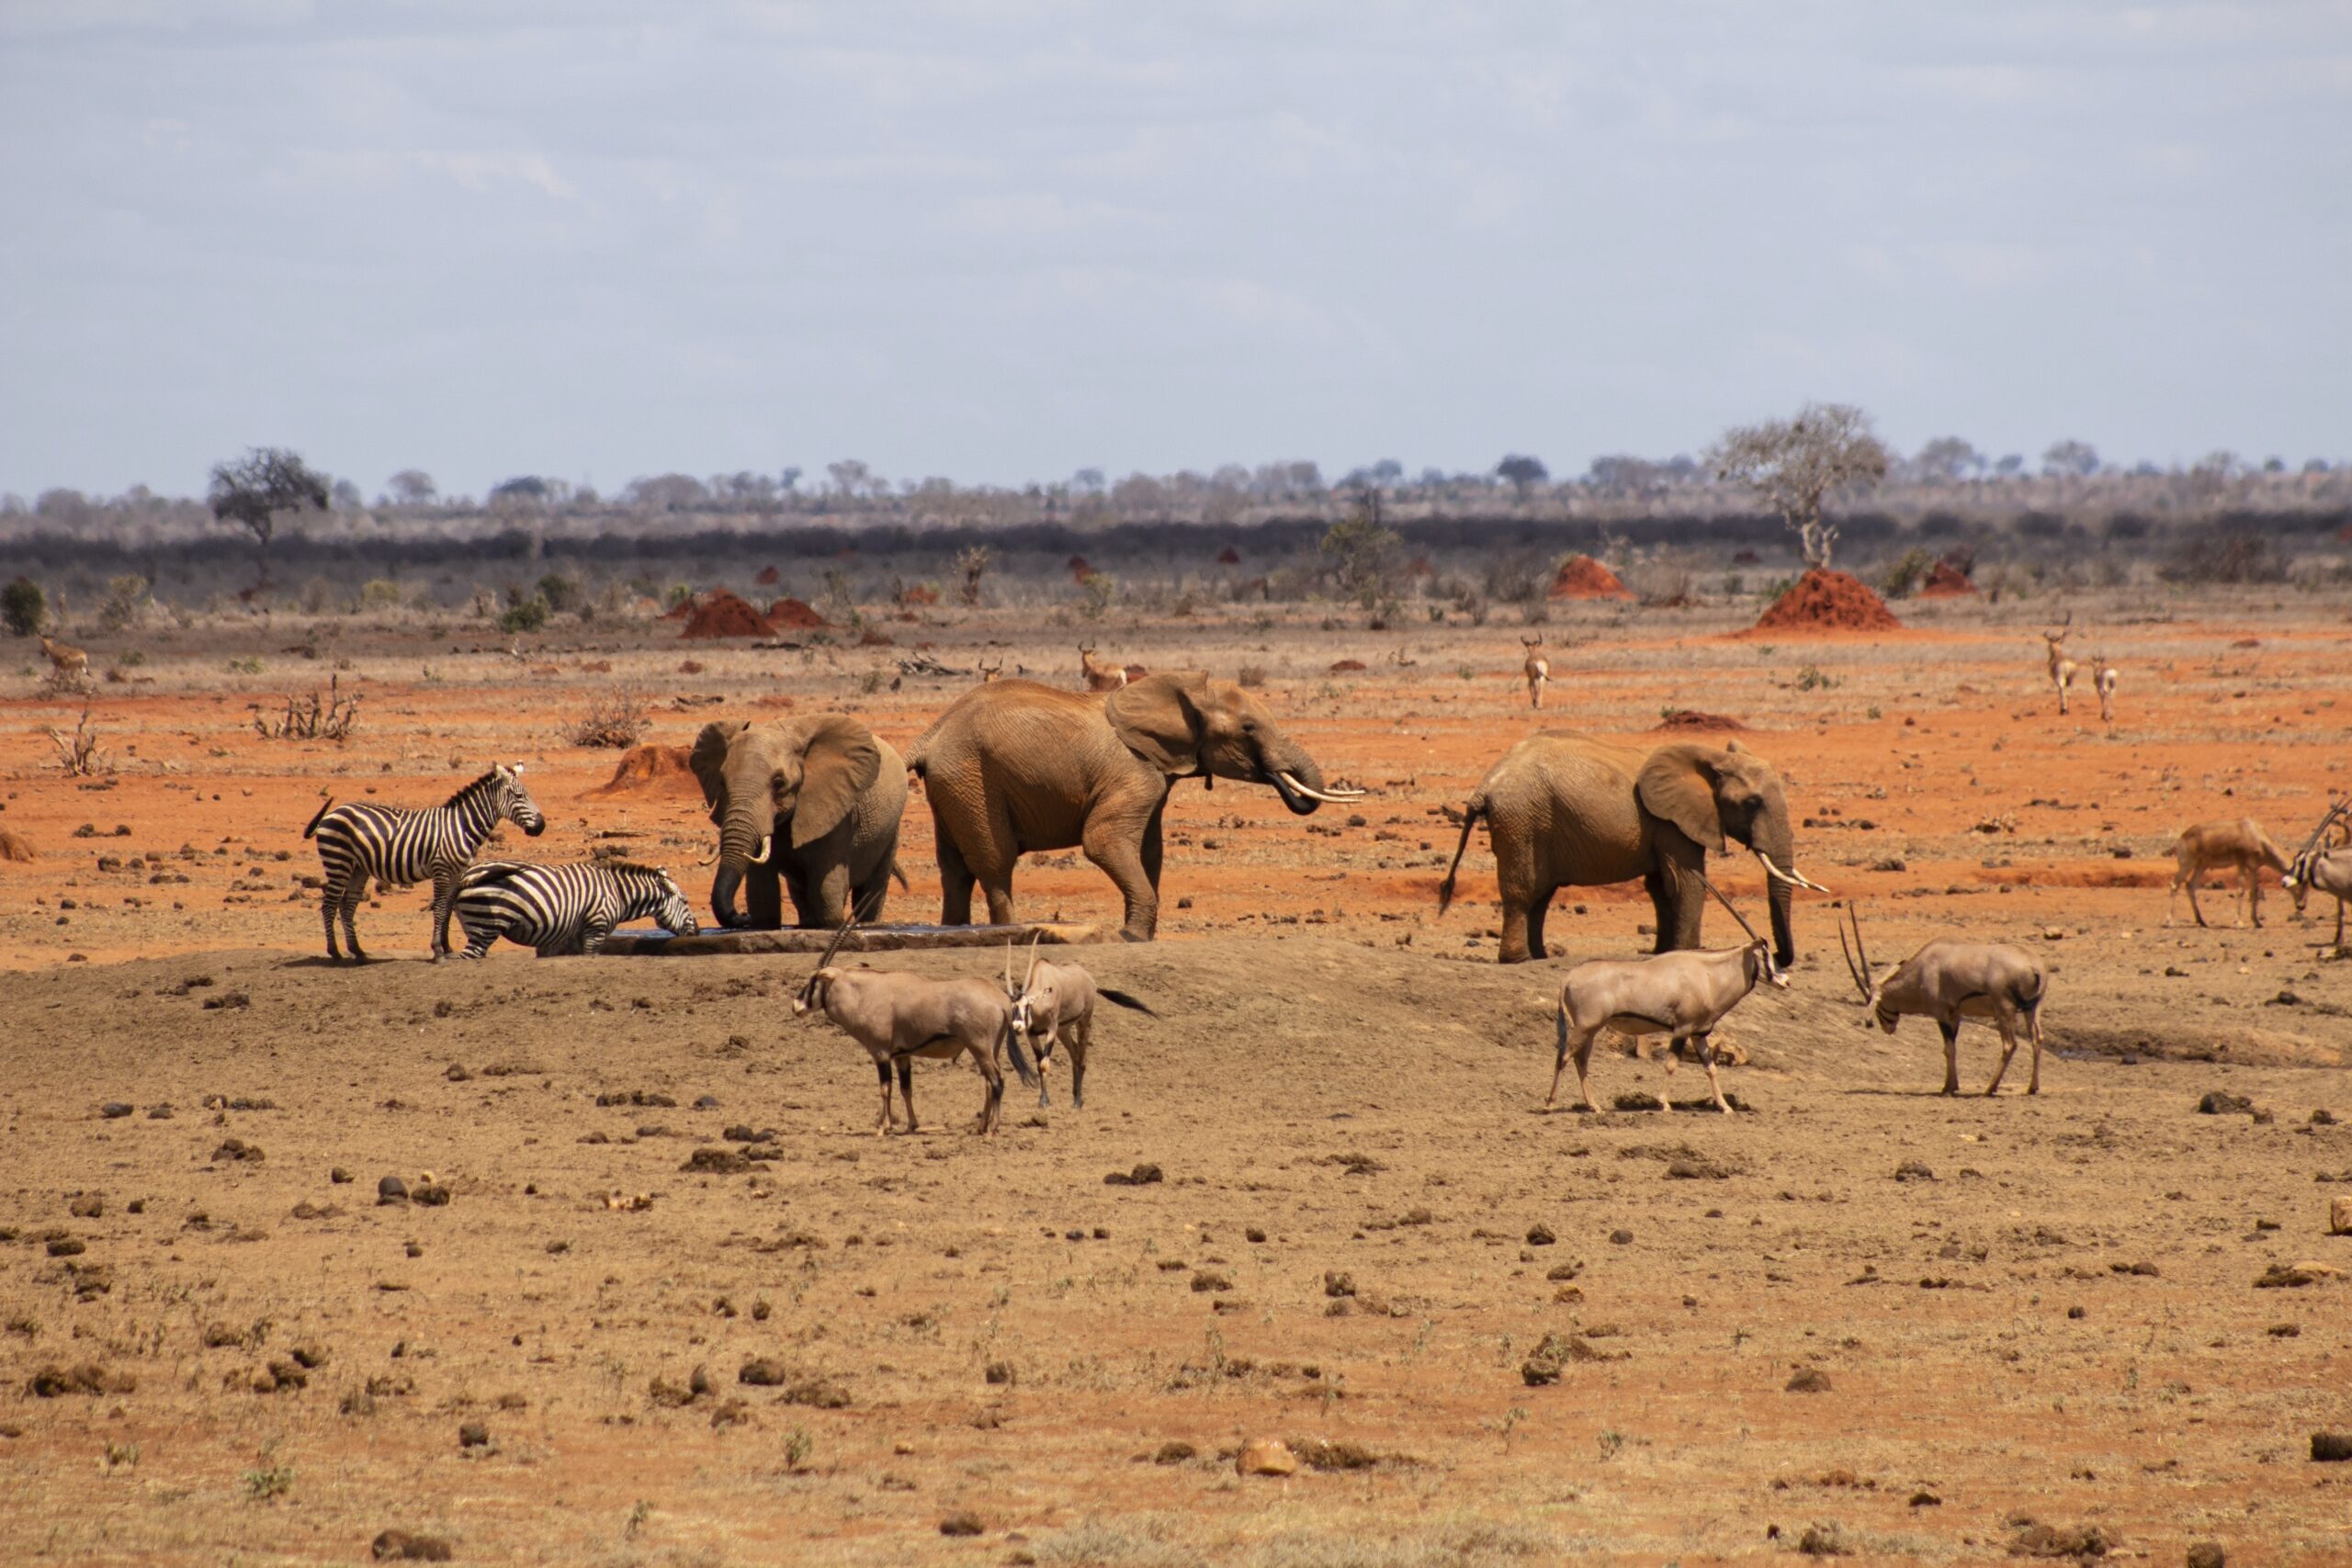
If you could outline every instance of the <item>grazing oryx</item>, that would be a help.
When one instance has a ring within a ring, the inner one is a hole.
[[[1049,1104],[1046,1076],[1056,1043],[1067,1043],[1071,1066],[1072,1104],[1082,1109],[1086,1061],[1097,997],[1153,1018],[1159,1016],[1150,1007],[1124,991],[1098,986],[1087,970],[1076,964],[1039,961],[1037,939],[1034,938],[1028,972],[1017,988],[1012,978],[1012,943],[1007,942],[1004,988],[1012,1004],[1012,1026],[1014,1039],[1032,1046],[1038,1075],[1039,1107]]]
[[[918,1130],[911,1089],[911,1060],[918,1056],[950,1060],[967,1052],[988,1087],[974,1133],[995,1133],[1005,1087],[999,1057],[1009,1043],[1014,1066],[1025,1085],[1040,1082],[1022,1040],[1012,1027],[1012,1003],[999,987],[976,977],[936,979],[910,973],[834,967],[832,960],[855,920],[838,931],[816,969],[793,1000],[795,1018],[818,1010],[867,1050],[877,1070],[882,1098],[876,1136],[892,1132],[891,1076],[895,1065],[899,1093],[906,1104],[908,1134]]]
[[[2184,886],[2198,926],[2207,926],[2196,899],[2197,886],[2206,874],[2234,866],[2239,874],[2240,894],[2245,897],[2255,929],[2261,929],[2259,873],[2265,865],[2284,874],[2289,870],[2287,858],[2254,819],[2219,820],[2195,825],[2182,832],[2176,847],[2177,870],[2168,895],[2165,926],[2173,925],[2173,909]]]
[[[2061,715],[2068,713],[2069,692],[2077,671],[2076,662],[2064,653],[2064,643],[2071,634],[2072,611],[2068,610],[2064,625],[2058,628],[2041,632],[2047,646],[2049,675],[2058,693]]]
[[[673,934],[693,936],[699,931],[696,920],[679,886],[664,869],[626,862],[597,862],[553,865],[493,862],[478,864],[463,874],[455,900],[455,914],[467,938],[466,959],[482,959],[501,937],[535,949],[539,957],[598,953],[615,927],[649,916]]]
[[[52,665],[52,676],[59,680],[87,678],[88,656],[83,649],[54,641],[46,635],[40,638],[43,653]]]
[[[1728,908],[1750,939],[1745,947],[1723,950],[1680,950],[1634,960],[1596,960],[1576,965],[1566,976],[1557,1006],[1555,1069],[1544,1107],[1552,1107],[1572,1050],[1585,1109],[1599,1111],[1589,1087],[1589,1062],[1595,1038],[1605,1030],[1630,1036],[1663,1032],[1674,1044],[1687,1039],[1697,1043],[1717,1110],[1732,1111],[1721,1090],[1710,1032],[1762,980],[1785,990],[1790,978],[1773,959],[1770,942],[1758,936],[1735,906],[1702,874],[1704,887]],[[1668,1073],[1673,1067],[1671,1050],[1665,1057]],[[1660,1094],[1661,1110],[1672,1108]]]
[[[1549,672],[1548,659],[1542,653],[1543,635],[1539,633],[1532,637],[1522,636],[1520,640],[1527,650],[1523,665],[1523,674],[1529,689],[1532,708],[1541,710],[1544,687],[1548,683]]]
[[[1863,1001],[1883,1031],[1891,1036],[1902,1016],[1913,1014],[1933,1018],[1943,1035],[1946,1068],[1943,1095],[1958,1096],[1956,1037],[1963,1016],[1992,1021],[2001,1032],[2004,1047],[1999,1066],[1984,1094],[1994,1096],[2018,1046],[2018,1028],[2023,1024],[2034,1049],[2028,1094],[2038,1094],[2040,1058],[2044,1042],[2039,1014],[2047,994],[2048,976],[2039,958],[2014,945],[1935,938],[1882,979],[1873,982],[1855,912],[1849,903],[1848,913],[1854,942],[1847,952],[1848,966]],[[1846,930],[1840,928],[1841,950],[1846,948]]]
[[[512,819],[533,838],[545,831],[545,818],[523,784],[521,764],[498,764],[435,808],[402,808],[359,801],[335,807],[331,797],[305,828],[303,837],[316,839],[322,867],[322,912],[330,960],[341,961],[334,931],[338,909],[354,961],[366,960],[356,935],[355,914],[371,877],[381,886],[407,886],[428,879],[434,884],[432,953],[436,963],[451,953],[448,929],[459,877],[501,819]]]
[[[1095,656],[1096,649],[1091,646],[1081,646],[1079,649],[1081,659],[1081,674],[1084,690],[1094,693],[1107,693],[1120,690],[1128,684],[1128,672],[1123,665],[1100,661]]]
[[[2101,652],[2094,652],[2091,660],[2091,677],[2099,703],[2101,720],[2110,725],[2113,721],[2113,698],[2119,677],[2116,670]]]
[[[2292,859],[2284,879],[2299,919],[2304,915],[2308,896],[2314,891],[2335,897],[2337,906],[2334,949],[2338,957],[2345,955],[2344,931],[2346,901],[2352,898],[2352,844],[2323,849],[2322,843],[2332,829],[2352,813],[2352,799],[2334,801],[2301,849]]]

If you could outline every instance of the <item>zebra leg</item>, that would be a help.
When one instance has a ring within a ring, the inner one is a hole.
[[[613,928],[609,915],[600,915],[591,919],[583,929],[578,951],[584,955],[595,955],[600,953]]]
[[[321,910],[325,935],[327,955],[331,962],[341,962],[343,955],[338,944],[335,927],[336,914],[342,890],[330,880],[322,894]]]
[[[365,895],[368,879],[363,874],[346,884],[343,893],[340,910],[342,923],[350,956],[356,962],[365,962],[368,956],[361,948],[356,931],[356,912]]]
[[[450,955],[449,926],[452,916],[456,892],[457,874],[445,867],[436,867],[434,873],[431,953],[436,963]]]

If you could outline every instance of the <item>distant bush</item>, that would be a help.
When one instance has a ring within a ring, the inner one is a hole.
[[[2178,582],[2235,584],[2282,581],[2287,569],[2267,536],[2246,532],[2233,532],[2195,536],[2177,546],[2159,573],[2168,581]]]
[[[510,605],[498,615],[497,625],[502,631],[510,634],[535,633],[544,629],[550,613],[548,602],[536,593],[530,597]]]
[[[542,577],[537,586],[537,596],[543,599],[551,612],[565,613],[578,609],[582,602],[582,587],[578,579],[560,573],[551,572]]]
[[[361,591],[359,602],[364,609],[373,612],[382,612],[395,610],[401,607],[403,599],[402,591],[398,583],[389,579],[378,578],[366,582]]]
[[[37,635],[46,622],[48,612],[45,594],[40,587],[27,577],[20,576],[0,590],[0,617],[11,635],[21,637]]]
[[[1887,570],[1881,581],[1880,591],[1886,598],[1908,597],[1932,563],[1928,551],[1915,546]]]
[[[98,617],[101,629],[110,633],[119,632],[130,626],[137,618],[147,599],[149,584],[144,577],[135,574],[126,574],[109,579],[107,597],[101,603]]]
[[[570,728],[566,735],[572,744],[584,747],[626,748],[636,745],[650,724],[642,696],[631,690],[616,689],[594,700],[585,715]]]

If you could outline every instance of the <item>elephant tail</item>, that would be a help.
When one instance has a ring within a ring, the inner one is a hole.
[[[1466,850],[1474,827],[1480,817],[1487,813],[1488,804],[1482,796],[1474,795],[1464,810],[1460,839],[1451,865],[1439,888],[1439,911],[1441,918],[1447,912],[1455,894],[1459,864]]]
[[[910,892],[910,886],[904,873],[896,861],[894,854],[888,873],[899,884],[902,891]]]
[[[928,730],[903,749],[902,759],[910,775],[927,784],[927,748],[931,734]]]

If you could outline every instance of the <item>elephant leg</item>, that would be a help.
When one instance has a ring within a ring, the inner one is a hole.
[[[1142,831],[1133,830],[1132,820],[1100,812],[1089,819],[1083,832],[1081,848],[1085,857],[1108,875],[1122,894],[1125,908],[1121,936],[1129,941],[1147,942],[1154,939],[1159,902],[1157,891],[1145,867],[1142,844],[1149,827],[1156,822],[1156,814]]]
[[[949,835],[944,824],[935,822],[935,852],[943,886],[942,925],[970,925],[972,896],[975,879],[969,865]]]
[[[743,882],[744,917],[748,925],[754,928],[775,929],[783,925],[783,897],[782,877],[775,864],[753,862],[747,866]]]
[[[854,886],[850,890],[854,916],[864,921],[878,923],[884,913],[891,879],[889,861],[886,859],[883,864],[865,881]]]
[[[1703,889],[1699,878],[1704,868],[1705,850],[1666,823],[1660,823],[1657,831],[1657,856],[1651,875],[1657,879],[1651,892],[1658,915],[1655,953],[1700,949],[1702,943]]]
[[[1544,934],[1549,908],[1555,891],[1552,886],[1544,886],[1536,889],[1527,904],[1524,918],[1524,936],[1527,956],[1532,959],[1544,959],[1550,955]]]
[[[851,889],[849,870],[845,863],[835,863],[818,869],[813,876],[804,872],[798,880],[799,892],[795,898],[803,927],[816,929],[837,929],[855,915],[850,907]]]
[[[1139,849],[1141,865],[1148,882],[1156,895],[1160,884],[1164,850],[1162,827],[1166,802],[1164,798],[1159,807],[1154,811],[1147,826]]]
[[[1540,878],[1516,846],[1497,845],[1498,891],[1503,912],[1498,962],[1507,964],[1547,957],[1542,940],[1544,913],[1553,888]]]

